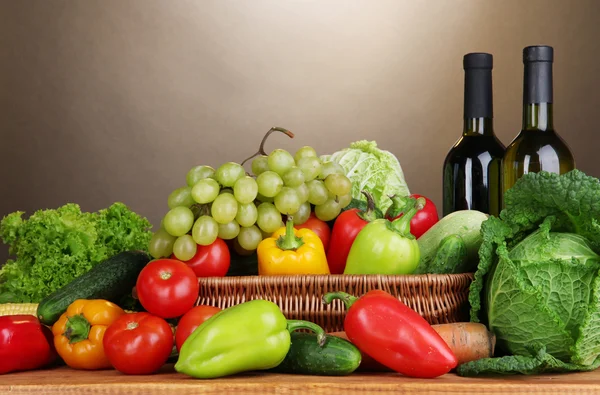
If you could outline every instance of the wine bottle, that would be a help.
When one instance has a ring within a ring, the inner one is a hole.
[[[555,130],[553,123],[553,80],[552,71],[554,52],[551,46],[530,46],[523,49],[524,76],[523,95],[523,117],[522,130],[508,146],[503,159],[503,193],[512,187],[519,178],[525,174],[532,172],[546,171],[559,174],[565,173],[575,168],[575,162],[572,154],[568,146]]]
[[[487,53],[469,53],[463,57],[463,67],[465,72],[464,85],[464,126],[462,135],[450,150],[445,159],[443,169],[443,215],[460,210],[477,210],[492,215],[498,215],[500,209],[501,177],[501,163],[505,147],[495,135],[493,127],[493,105],[492,82],[493,56]]]

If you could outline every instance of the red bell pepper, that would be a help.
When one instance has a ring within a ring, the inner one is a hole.
[[[349,339],[358,349],[371,357],[381,364],[397,372],[409,377],[424,378],[434,378],[447,373],[457,366],[457,358],[447,344],[426,320],[399,300],[388,293],[380,290],[372,290],[360,298],[355,297],[343,292],[334,292],[326,294],[323,299],[323,303],[328,304],[335,299],[340,299],[345,303],[347,311],[344,323],[344,329]]]
[[[55,360],[57,356],[53,342],[53,336],[51,330],[47,327],[41,324],[35,316],[31,315],[11,315],[0,317],[0,375],[11,372],[31,370],[40,368],[50,364]]]
[[[418,239],[423,234],[436,223],[439,221],[438,211],[434,203],[428,198],[418,194],[413,194],[408,197],[416,199],[422,197],[425,201],[424,207],[417,212],[410,221],[410,233]],[[394,196],[391,198],[393,202],[392,206],[389,207],[385,215],[388,220],[392,221],[399,218],[403,215],[404,208],[407,202],[407,198]]]
[[[343,274],[351,247],[359,232],[370,222],[376,218],[374,211],[374,203],[371,195],[366,191],[361,192],[367,197],[367,210],[351,209],[345,211],[338,216],[335,222],[331,233],[330,246],[327,252],[327,260],[331,274]]]

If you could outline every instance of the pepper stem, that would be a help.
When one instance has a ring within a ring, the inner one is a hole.
[[[322,299],[323,304],[329,304],[335,299],[340,299],[345,305],[346,309],[349,309],[358,299],[358,298],[347,293],[339,291],[341,292],[331,292],[324,295]]]
[[[422,196],[417,199],[411,198],[408,199],[404,208],[404,214],[399,218],[391,222],[391,227],[404,237],[411,238],[415,238],[410,232],[410,222],[416,213],[424,207],[426,201]]]
[[[327,338],[324,330],[318,325],[308,321],[298,320],[287,320],[287,329],[290,333],[296,330],[303,329],[307,329],[312,331],[317,334],[317,340],[320,347],[322,347],[325,343]]]
[[[301,247],[304,243],[301,237],[297,237],[294,232],[293,216],[288,216],[286,223],[286,230],[284,235],[280,236],[276,242],[277,247],[282,250],[296,250]]]
[[[79,314],[74,316],[68,317],[65,326],[65,332],[62,334],[69,339],[70,344],[76,343],[87,339],[91,328],[89,321],[85,318],[83,314]]]
[[[400,215],[407,209],[407,205],[412,198],[408,197],[395,195],[390,195],[392,196],[388,196],[392,201],[392,205],[388,209],[385,216],[391,220],[392,220]]]
[[[262,140],[259,147],[258,151],[254,154],[246,159],[242,162],[241,163],[242,166],[248,161],[259,155],[264,155],[266,156],[267,154],[264,149],[264,144],[265,146],[266,141],[270,135],[271,134],[276,131],[286,134],[289,138],[294,138],[294,134],[288,130],[280,127],[272,127],[265,135]]]
[[[368,222],[371,222],[376,219],[375,210],[375,204],[372,196],[368,191],[362,190],[361,193],[366,197],[367,203],[367,209],[363,212],[358,212],[358,216],[362,219]]]

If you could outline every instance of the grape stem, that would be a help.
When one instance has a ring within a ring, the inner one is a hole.
[[[242,166],[248,161],[259,155],[263,155],[267,156],[268,155],[265,151],[264,148],[266,141],[271,134],[276,131],[283,133],[289,137],[294,139],[294,134],[290,131],[284,128],[278,127],[272,127],[265,135],[262,140],[259,147],[258,151],[254,154],[246,159],[242,162],[241,163]]]
[[[293,220],[292,216],[288,216],[286,223],[286,230],[285,234],[279,237],[276,242],[277,247],[282,250],[292,250],[294,251],[301,247],[304,243],[301,237],[297,237],[294,232]]]

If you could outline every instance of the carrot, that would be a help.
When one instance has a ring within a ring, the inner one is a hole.
[[[486,326],[479,323],[462,322],[458,323],[431,325],[436,331],[446,342],[454,353],[458,360],[459,365],[467,362],[489,357],[493,357],[496,339],[494,335],[488,331]],[[372,358],[361,351],[362,357],[362,361],[359,370],[364,371],[391,371],[387,367],[383,366]],[[349,341],[346,332],[332,332],[330,335],[340,337]]]
[[[457,358],[459,365],[471,361],[492,357],[494,353],[496,339],[494,334],[488,331],[486,326],[479,323],[462,322],[446,324],[431,325],[446,342]]]

